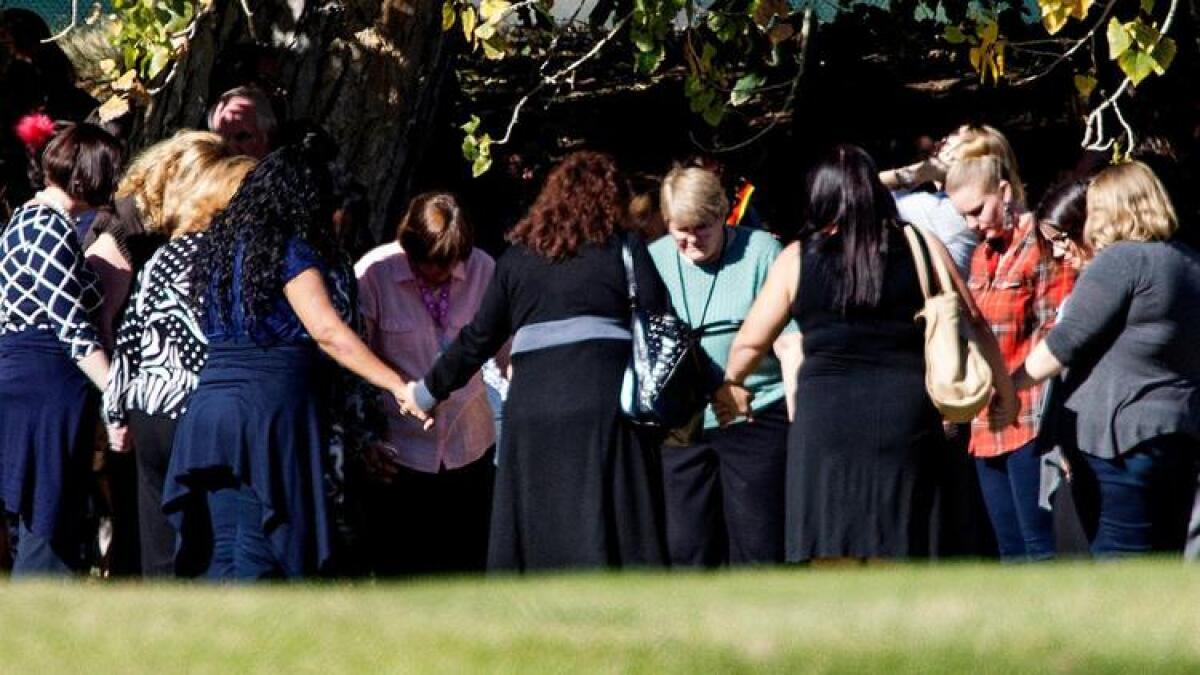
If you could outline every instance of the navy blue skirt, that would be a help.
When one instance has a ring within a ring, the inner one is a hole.
[[[67,348],[49,331],[32,329],[0,337],[0,497],[6,511],[18,515],[32,533],[57,542],[59,533],[78,531],[86,500],[92,446],[99,410],[98,393],[68,354]]]
[[[297,577],[316,574],[325,567],[331,552],[331,532],[323,482],[323,439],[315,377],[319,355],[312,343],[278,345],[265,348],[253,344],[221,343],[210,345],[208,359],[184,415],[179,420],[163,493],[163,507],[182,539],[177,561],[178,570],[192,569],[190,533],[205,531],[203,524],[188,523],[189,518],[206,518],[205,500],[207,491],[249,484],[263,505],[262,527],[286,576]]]

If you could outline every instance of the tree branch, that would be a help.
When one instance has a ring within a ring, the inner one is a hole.
[[[532,98],[547,86],[557,84],[584,64],[595,57],[624,27],[631,20],[633,15],[629,13],[615,23],[609,31],[599,40],[580,58],[561,69],[549,75],[544,75],[539,83],[522,97],[515,106],[506,129],[505,135],[500,139],[492,142],[492,146],[503,145],[509,143],[523,109]]]
[[[1085,136],[1081,144],[1084,149],[1089,150],[1105,151],[1111,148],[1116,139],[1105,139],[1103,113],[1111,107],[1124,130],[1128,144],[1127,152],[1132,150],[1136,138],[1132,128],[1125,119],[1119,105],[1119,100],[1132,85],[1132,79],[1126,76],[1113,94],[1100,103],[1086,118]],[[1154,46],[1167,34],[1173,22],[1180,0],[1172,0]]]
[[[60,32],[52,36],[47,38],[42,41],[44,43],[54,42],[59,40],[71,32],[78,24],[78,4],[79,0],[71,0],[71,9],[72,11],[70,24]]]
[[[1062,54],[1043,71],[1023,78],[1013,83],[1014,86],[1025,86],[1048,75],[1063,63],[1069,59],[1090,41],[1114,9],[1117,0],[1108,0],[1103,10],[1088,32],[1083,37],[1076,41],[1072,47]]]
[[[805,10],[801,28],[801,48],[797,60],[797,72],[791,83],[787,96],[780,109],[766,126],[748,138],[732,145],[707,147],[697,141],[694,134],[689,134],[690,139],[695,146],[712,153],[727,153],[736,151],[752,145],[763,138],[775,128],[788,110],[792,108],[797,94],[800,82],[805,72],[811,32],[814,21],[813,12],[810,8]]]

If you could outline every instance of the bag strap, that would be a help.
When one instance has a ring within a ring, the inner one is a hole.
[[[637,298],[637,285],[634,267],[632,251],[629,239],[630,233],[626,232],[622,234],[622,257],[626,278],[628,293],[628,297],[631,307],[636,309],[638,305]]]
[[[934,274],[927,243],[914,225],[906,224],[903,228],[904,233],[913,257],[920,287],[924,298],[928,300],[934,296],[931,286],[931,282]]]

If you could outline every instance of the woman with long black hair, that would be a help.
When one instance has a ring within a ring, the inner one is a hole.
[[[717,393],[720,415],[728,421],[731,413],[752,414],[744,384],[791,317],[796,320],[803,335],[804,360],[798,376],[796,413],[789,435],[786,508],[786,558],[792,562],[842,558],[864,559],[925,557],[930,553],[930,524],[934,506],[936,462],[944,439],[941,419],[925,391],[922,326],[913,319],[924,303],[915,263],[894,204],[870,157],[857,146],[839,146],[809,173],[808,202],[801,240],[787,247],[773,265],[763,289],[734,341],[726,369],[726,383]],[[1007,407],[1000,406],[998,414],[1015,415],[1015,398],[993,339],[984,343]],[[948,252],[935,238],[926,237],[932,255],[940,255],[953,272]],[[973,315],[975,329],[990,337],[986,325]],[[956,278],[958,294],[967,299],[961,280]]]
[[[397,394],[407,383],[379,359],[341,319],[327,290],[340,261],[332,231],[332,192],[328,163],[334,152],[321,134],[311,133],[267,156],[248,176],[223,213],[216,218],[196,252],[190,278],[191,290],[209,346],[208,358],[186,412],[179,422],[163,497],[181,538],[176,560],[177,572],[217,579],[309,576],[324,570],[331,556],[331,524],[323,487],[325,446],[318,349],[381,389]]]

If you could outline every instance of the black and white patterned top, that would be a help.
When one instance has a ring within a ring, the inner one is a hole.
[[[207,359],[207,342],[190,303],[189,272],[203,232],[174,239],[154,253],[140,273],[116,335],[116,343],[104,398],[104,415],[109,424],[124,424],[129,409],[176,419],[185,411],[188,398],[197,385],[198,376]]]
[[[102,297],[97,277],[86,267],[83,252],[71,217],[44,204],[32,204],[17,209],[0,239],[0,334],[20,332],[31,328],[52,331],[67,348],[72,359],[79,360],[102,348],[99,335],[92,316],[101,304]]]

